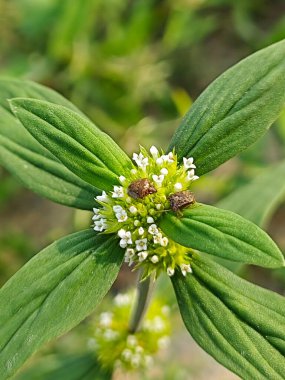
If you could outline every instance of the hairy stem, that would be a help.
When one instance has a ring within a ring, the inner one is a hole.
[[[154,288],[155,280],[154,275],[149,276],[146,280],[141,281],[142,271],[139,276],[137,288],[137,294],[136,301],[131,318],[129,326],[129,333],[133,334],[140,329],[143,318],[147,310],[151,297]]]

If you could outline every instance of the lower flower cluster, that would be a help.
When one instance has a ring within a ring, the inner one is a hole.
[[[188,190],[192,182],[199,178],[195,173],[195,166],[193,158],[183,158],[183,165],[179,166],[174,151],[167,154],[161,153],[153,145],[148,153],[143,147],[139,154],[133,153],[133,159],[136,164],[129,172],[127,178],[123,176],[118,177],[122,186],[114,186],[113,191],[109,193],[104,192],[95,198],[102,208],[93,208],[94,214],[93,218],[95,231],[106,233],[116,233],[119,239],[119,244],[125,251],[125,261],[130,265],[134,264],[135,268],[144,267],[143,279],[153,272],[157,275],[161,272],[166,272],[169,276],[173,275],[178,268],[184,276],[192,271],[189,250],[168,238],[159,227],[157,222],[163,213],[172,210],[176,212],[194,202],[194,197]]]
[[[165,348],[169,341],[170,328],[169,319],[169,308],[161,304],[158,300],[154,300],[148,311],[140,330],[132,335],[128,331],[128,321],[133,299],[131,292],[123,294],[119,294],[114,298],[114,302],[109,312],[104,312],[99,315],[96,325],[98,326],[92,334],[93,336],[88,343],[90,348],[95,351],[98,359],[103,368],[113,369],[118,367],[124,370],[128,370],[145,369],[151,366],[153,362],[153,356],[161,349]]]

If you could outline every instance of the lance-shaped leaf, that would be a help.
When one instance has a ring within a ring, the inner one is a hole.
[[[39,99],[44,99],[64,105],[76,111],[76,107],[56,92],[32,82],[17,80],[6,80],[0,79],[0,164],[21,180],[25,186],[45,197],[59,203],[69,206],[90,210],[94,205],[94,197],[101,192],[98,189],[82,180],[71,172],[58,160],[32,137],[15,117],[10,108],[7,99],[19,95],[35,97]]]
[[[12,110],[16,116],[30,133],[44,146],[53,154],[70,170],[84,180],[100,189],[111,190],[114,184],[118,183],[118,176],[123,175],[125,171],[131,168],[132,164],[130,160],[127,156],[109,136],[101,131],[88,120],[77,113],[64,107],[47,102],[30,99],[16,98],[11,101]]]
[[[111,370],[102,369],[94,353],[84,353],[86,354],[65,356],[57,355],[51,355],[36,361],[34,365],[16,376],[14,380],[111,380],[112,376]]]
[[[89,314],[98,304],[110,288],[116,278],[123,259],[123,250],[118,246],[116,238],[96,234],[91,230],[86,230],[61,239],[45,249],[33,258],[4,285],[0,292],[0,367],[1,379],[5,380],[14,374],[17,370],[41,345],[71,329]]]
[[[279,380],[284,379],[285,357],[285,298],[270,291],[251,284],[235,275],[218,264],[204,257],[194,254],[192,264],[193,274],[184,277],[180,274],[175,275],[172,280],[181,313],[185,324],[190,333],[200,346],[222,364],[244,379],[273,379]]]
[[[282,254],[277,246],[274,242],[266,233],[253,223],[232,212],[211,206],[196,203],[195,205],[185,210],[182,216],[176,215],[172,213],[168,213],[163,216],[159,224],[166,235],[183,246],[191,248],[213,255],[230,260],[263,266],[263,267],[276,268],[284,265],[284,259]]]
[[[234,212],[262,227],[266,226],[276,208],[285,198],[285,160],[284,162],[264,170],[264,172],[247,184],[239,188],[228,196],[220,201],[217,206]]]
[[[250,56],[228,70],[214,81],[201,95],[194,103],[177,130],[170,144],[169,150],[175,148],[179,158],[193,156],[197,167],[197,174],[201,175],[213,169],[245,149],[263,135],[280,113],[285,103],[285,41],[281,41]]]

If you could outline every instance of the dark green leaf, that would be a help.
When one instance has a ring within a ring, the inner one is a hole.
[[[285,198],[285,161],[273,167],[270,167],[264,171],[261,175],[257,177],[247,184],[238,189],[225,198],[218,202],[217,206],[234,212],[262,227],[265,227],[269,221],[275,209]]]
[[[107,190],[111,190],[114,184],[118,183],[118,176],[123,175],[125,171],[131,168],[131,161],[112,139],[106,134],[102,132],[87,119],[81,116],[77,113],[64,107],[47,102],[30,99],[17,98],[10,101],[13,112],[31,134],[69,169],[81,178],[91,184],[101,189]]]
[[[78,208],[87,209],[91,209],[94,205],[94,197],[99,194],[99,190],[82,180],[71,172],[59,161],[33,138],[19,122],[12,113],[6,98],[11,97],[15,97],[17,94],[45,99],[64,105],[72,109],[77,110],[71,103],[55,92],[49,89],[31,82],[16,80],[2,80],[0,82],[0,164],[21,180],[25,186],[33,190],[39,194],[59,203]]]
[[[193,156],[197,167],[197,174],[201,175],[210,171],[245,149],[256,141],[259,137],[263,135],[280,113],[285,103],[285,41],[281,41],[250,56],[228,70],[213,82],[194,103],[177,130],[170,144],[169,150],[175,148],[179,158]]]
[[[194,206],[190,207],[184,211],[182,216],[177,216],[172,213],[166,213],[161,219],[160,226],[165,233],[172,239],[182,245],[191,248],[210,254],[230,260],[253,264],[271,268],[276,268],[284,265],[284,258],[278,247],[266,233],[253,223],[232,212],[211,206],[196,203]]]
[[[249,283],[233,274],[218,264],[206,258],[195,254],[192,263],[193,274],[184,277],[180,274],[175,275],[172,280],[179,306],[185,325],[197,343],[218,361],[244,379],[280,380],[284,378],[285,359],[284,354],[285,332],[285,299],[279,295]]]
[[[37,360],[35,364],[30,368],[19,374],[15,378],[15,380],[111,380],[112,376],[111,372],[101,368],[94,354],[86,353],[87,354],[65,356],[55,355],[47,357],[43,357],[41,360]]]
[[[19,367],[43,344],[71,329],[89,314],[99,303],[111,286],[117,276],[123,257],[123,251],[118,245],[117,239],[113,236],[97,235],[91,230],[86,230],[63,238],[51,245],[33,258],[4,285],[0,292],[0,310],[1,314],[0,337],[0,367],[1,379],[5,380],[14,374]]]

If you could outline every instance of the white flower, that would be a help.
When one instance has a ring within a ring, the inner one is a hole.
[[[169,277],[170,275],[170,277],[174,275],[175,271],[173,268],[169,267],[167,269],[167,273]]]
[[[140,239],[135,241],[137,251],[143,251],[147,250],[147,238],[143,238],[145,239]]]
[[[168,346],[170,342],[170,338],[168,336],[165,336],[161,337],[158,341],[158,345],[160,349],[164,349]]]
[[[131,300],[129,295],[127,294],[123,294],[119,293],[115,296],[114,301],[115,305],[120,307],[121,306],[125,306],[129,305]]]
[[[118,221],[119,222],[123,222],[127,220],[128,218],[126,211],[122,209],[123,210],[121,210],[115,214]]]
[[[152,327],[152,331],[159,332],[163,331],[165,327],[165,324],[163,320],[160,316],[156,316],[153,321]]]
[[[175,183],[174,188],[177,192],[178,191],[182,189],[182,184],[180,183]]]
[[[106,219],[99,219],[101,220],[96,220],[95,223],[94,230],[97,231],[101,232],[107,228]]]
[[[159,210],[163,207],[162,206],[161,204],[156,204],[156,209]]]
[[[116,213],[120,212],[124,209],[119,205],[114,205],[113,207],[113,211]]]
[[[117,338],[118,336],[118,332],[110,329],[107,329],[104,333],[104,338],[107,340],[113,340]]]
[[[141,152],[138,156],[138,154],[134,153],[132,159],[136,162],[137,166],[143,168],[141,169],[145,169],[149,164],[148,159],[148,157],[144,157],[142,153]]]
[[[138,368],[142,360],[142,356],[138,354],[133,354],[135,355],[132,355],[131,361],[131,365],[135,368]]]
[[[154,219],[151,217],[147,217],[147,223],[150,224],[154,222]]]
[[[129,209],[129,210],[132,214],[136,214],[138,210],[137,209],[135,206],[131,206]]]
[[[162,158],[164,162],[169,163],[173,163],[174,161],[174,157],[172,152],[171,152],[166,155],[162,155],[161,158]]]
[[[156,224],[153,224],[149,226],[148,231],[150,234],[155,235],[159,233],[159,231]]]
[[[127,248],[125,254],[125,262],[130,264],[129,265],[129,266],[132,265],[133,261],[133,256],[134,258],[135,253],[134,249],[130,248]]]
[[[107,202],[108,201],[108,197],[105,191],[103,191],[101,195],[96,196],[96,200],[104,202]]]
[[[164,162],[163,158],[161,157],[160,157],[156,159],[156,164],[158,165],[162,165]]]
[[[129,231],[123,230],[125,229],[121,229],[118,231],[118,235],[121,239],[119,244],[121,248],[126,248],[128,244],[132,244],[131,232]]]
[[[151,153],[154,159],[158,158],[159,151],[158,150],[155,146],[152,146],[150,149],[150,153]]]
[[[135,220],[134,223],[135,228],[136,227],[139,226],[140,222],[139,220]]]
[[[184,167],[187,171],[187,169],[195,169],[196,167],[193,162],[194,162],[194,161],[193,157],[188,158],[184,157],[183,158]]]
[[[144,228],[142,227],[141,226],[138,230],[138,234],[141,235],[145,234],[144,233]]]
[[[97,220],[101,218],[100,211],[101,210],[97,208],[93,208],[94,216],[93,214],[92,220]]]
[[[126,177],[124,176],[119,176],[119,180],[122,184],[126,181]]]
[[[132,351],[129,349],[124,349],[121,355],[124,360],[129,361],[130,361],[130,360],[132,356]]]
[[[104,312],[100,314],[99,322],[101,326],[106,328],[110,326],[112,322],[113,314],[109,312]]]
[[[199,176],[195,175],[195,173],[194,169],[192,169],[188,171],[187,174],[187,179],[191,181],[195,181],[195,180],[199,179]]]
[[[132,347],[136,346],[138,342],[137,343],[137,339],[136,336],[132,335],[128,335],[127,340],[127,346]]]
[[[114,186],[114,191],[112,193],[112,198],[123,198],[124,196],[124,191],[123,187],[119,186]]]
[[[153,236],[153,240],[154,244],[161,244],[162,239],[162,235],[163,234],[159,233],[158,234]]]
[[[166,168],[162,168],[160,171],[161,174],[166,175],[168,174],[168,170]]]
[[[186,273],[192,273],[192,269],[190,265],[191,264],[181,264],[180,267],[181,271],[184,277],[185,276],[188,274]]]
[[[140,251],[138,254],[139,260],[140,262],[143,261],[147,258],[148,254],[148,252],[146,251]]]
[[[151,262],[155,264],[156,263],[160,260],[159,259],[157,255],[153,255],[150,260],[151,260]]]
[[[152,175],[153,180],[159,185],[161,185],[163,181],[165,176],[163,175],[158,175],[160,176],[156,175]]]
[[[167,237],[163,237],[160,242],[161,246],[166,247],[168,244],[168,238]]]

